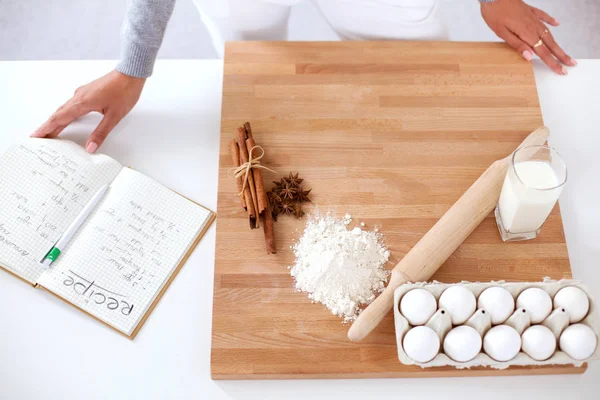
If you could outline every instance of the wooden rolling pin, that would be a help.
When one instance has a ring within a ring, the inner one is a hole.
[[[498,200],[512,154],[505,158],[495,161],[419,241],[393,269],[389,283],[385,290],[361,314],[348,331],[348,338],[353,341],[360,341],[369,334],[382,320],[392,307],[394,290],[399,286],[408,282],[414,282],[427,281],[494,208]],[[519,147],[534,145],[542,145],[546,142],[549,132],[546,127],[540,127],[526,137]]]

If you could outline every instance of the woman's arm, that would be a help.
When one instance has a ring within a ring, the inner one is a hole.
[[[87,140],[86,146],[87,152],[94,153],[118,123],[125,117],[138,101],[147,78],[151,75],[157,54],[161,44],[166,27],[173,10],[175,0],[130,0],[121,33],[121,59],[115,70],[77,89],[72,98],[56,110],[52,116],[31,135],[35,137],[56,137],[70,124],[76,119],[91,112],[99,112],[105,116]]]
[[[156,57],[162,42],[164,34],[175,4],[175,0],[130,0],[121,31],[121,52],[120,61],[116,69],[123,74],[139,78],[146,78],[151,75]]]

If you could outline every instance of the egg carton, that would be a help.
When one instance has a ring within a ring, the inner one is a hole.
[[[497,369],[504,369],[514,365],[520,366],[551,365],[569,365],[580,366],[591,360],[600,359],[600,319],[597,312],[597,306],[589,291],[580,281],[572,280],[562,280],[556,281],[545,277],[542,282],[508,282],[502,281],[481,283],[464,281],[459,283],[446,284],[435,281],[431,282],[408,283],[400,286],[394,291],[394,318],[399,362],[408,365],[417,365],[423,368],[447,366],[453,366],[460,369],[482,366],[487,366]],[[592,356],[584,360],[575,360],[557,347],[557,351],[548,359],[543,361],[538,361],[521,351],[511,360],[504,362],[500,362],[493,359],[481,351],[474,359],[467,362],[457,362],[443,353],[443,346],[440,346],[440,352],[431,361],[424,363],[414,361],[407,355],[403,348],[403,337],[412,327],[404,316],[399,312],[399,305],[403,296],[412,289],[421,288],[430,291],[438,302],[443,290],[456,285],[462,285],[473,293],[477,299],[486,288],[497,286],[505,288],[511,293],[516,302],[517,296],[527,288],[540,288],[546,291],[552,299],[560,289],[569,286],[575,286],[584,291],[588,297],[590,304],[588,314],[580,323],[585,324],[590,327],[597,337],[597,347]]]

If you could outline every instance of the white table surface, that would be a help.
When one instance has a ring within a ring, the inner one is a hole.
[[[600,388],[600,361],[593,363],[584,375],[516,377],[297,381],[211,381],[209,364],[215,230],[213,225],[162,299],[135,340],[127,340],[84,314],[41,290],[37,290],[0,270],[0,399],[163,399],[196,398],[201,399],[334,398],[343,394],[347,399],[456,397],[465,398],[565,398],[571,394],[578,398],[597,399]],[[139,103],[108,139],[102,150],[124,164],[130,165],[209,208],[216,209],[217,168],[222,80],[221,61],[158,61],[154,75],[148,82]],[[569,169],[569,181],[560,200],[574,277],[583,280],[600,300],[600,100],[600,60],[583,60],[567,77],[557,76],[537,62],[535,68],[544,121],[551,131],[551,142],[564,157]],[[108,61],[58,61],[54,62],[0,62],[0,153],[13,141],[26,136],[68,98],[76,87],[109,71],[115,63]],[[83,144],[100,117],[95,115],[83,118],[62,135]]]

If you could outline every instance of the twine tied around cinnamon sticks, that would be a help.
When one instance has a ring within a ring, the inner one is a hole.
[[[248,177],[252,169],[261,168],[269,171],[274,173],[278,173],[277,172],[261,164],[260,160],[261,160],[265,153],[263,147],[256,145],[250,149],[248,153],[248,157],[249,161],[244,163],[238,167],[234,167],[228,171],[228,175],[233,169],[234,178],[238,179],[243,177],[242,181],[243,183],[242,190],[236,195],[242,196],[245,188],[248,183]],[[258,148],[262,153],[261,155],[255,158],[253,156],[253,151]]]
[[[270,205],[267,196],[262,175],[262,170],[274,171],[264,166],[260,162],[265,153],[263,148],[256,145],[252,134],[252,130],[249,122],[245,122],[243,127],[238,127],[236,138],[231,140],[229,144],[229,149],[233,164],[234,176],[238,187],[241,205],[247,211],[249,220],[250,228],[255,229],[261,227],[259,222],[261,215],[263,219],[263,229],[267,252],[269,254],[276,253],[273,226],[273,222]],[[260,149],[263,153],[257,157],[253,157],[253,150]]]

